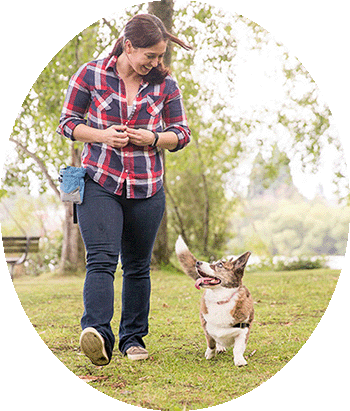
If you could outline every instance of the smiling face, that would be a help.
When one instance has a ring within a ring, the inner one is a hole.
[[[129,40],[126,40],[124,48],[130,67],[135,72],[140,76],[144,76],[148,74],[151,70],[159,65],[162,61],[167,48],[167,44],[165,41],[161,41],[155,45],[151,47],[147,48],[134,48]]]

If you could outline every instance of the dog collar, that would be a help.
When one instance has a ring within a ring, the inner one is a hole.
[[[226,303],[230,302],[230,301],[234,296],[237,292],[236,290],[229,298],[225,300],[217,301],[217,304],[220,305],[226,304]]]
[[[250,326],[250,324],[248,323],[238,323],[232,326],[234,328],[245,328]]]

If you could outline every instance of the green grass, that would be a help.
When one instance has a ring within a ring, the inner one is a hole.
[[[198,311],[201,292],[196,290],[192,281],[183,274],[165,271],[152,272],[152,295],[150,321],[150,333],[145,340],[151,357],[146,361],[132,362],[125,358],[115,349],[112,361],[107,367],[95,367],[79,352],[80,318],[83,310],[82,299],[83,279],[77,277],[59,278],[48,275],[32,278],[27,277],[15,279],[14,285],[25,311],[36,330],[47,345],[66,367],[78,376],[96,379],[88,383],[101,392],[126,403],[152,409],[171,410],[198,409],[221,404],[247,393],[274,375],[297,353],[316,327],[327,307],[336,285],[340,271],[328,270],[308,270],[310,271],[246,273],[245,281],[255,300],[255,319],[245,356],[248,362],[248,367],[237,368],[233,365],[232,350],[209,361],[204,358],[205,342],[199,322]],[[121,278],[119,273],[115,280],[116,296],[115,313],[112,325],[117,336],[120,311]]]

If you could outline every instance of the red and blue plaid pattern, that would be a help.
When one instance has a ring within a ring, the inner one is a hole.
[[[180,150],[190,142],[190,134],[179,88],[176,82],[168,75],[161,84],[152,85],[146,82],[142,82],[138,93],[134,100],[131,113],[128,117],[125,84],[118,75],[116,68],[117,56],[85,63],[70,80],[57,132],[73,140],[73,130],[79,124],[83,124],[100,129],[105,129],[112,125],[126,125],[131,128],[144,128],[155,132],[172,131],[178,135],[178,145],[173,151]],[[142,147],[130,144],[123,148],[117,149],[101,143],[85,143],[82,155],[82,162],[90,177],[109,191],[118,195],[122,195],[123,183],[126,182],[126,190],[127,198],[134,198],[138,199],[151,197],[160,189],[163,183],[164,168],[160,149],[156,147]]]

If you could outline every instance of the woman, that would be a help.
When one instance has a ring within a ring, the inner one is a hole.
[[[87,270],[84,288],[84,312],[81,322],[83,331],[80,338],[81,351],[96,365],[106,365],[110,362],[115,340],[110,324],[113,314],[114,290],[112,283],[120,254],[123,272],[122,311],[119,332],[119,350],[133,360],[145,359],[149,356],[142,338],[148,334],[148,323],[150,292],[150,263],[153,246],[165,207],[165,197],[163,185],[163,164],[160,149],[167,149],[174,152],[186,146],[190,140],[190,134],[178,85],[169,75],[169,70],[163,65],[163,59],[169,40],[188,50],[192,48],[167,32],[161,20],[152,15],[144,14],[136,16],[128,22],[109,57],[84,64],[71,79],[67,92],[58,132],[71,139],[85,142],[81,160],[87,172],[84,200],[77,208],[78,222],[87,253]]]

